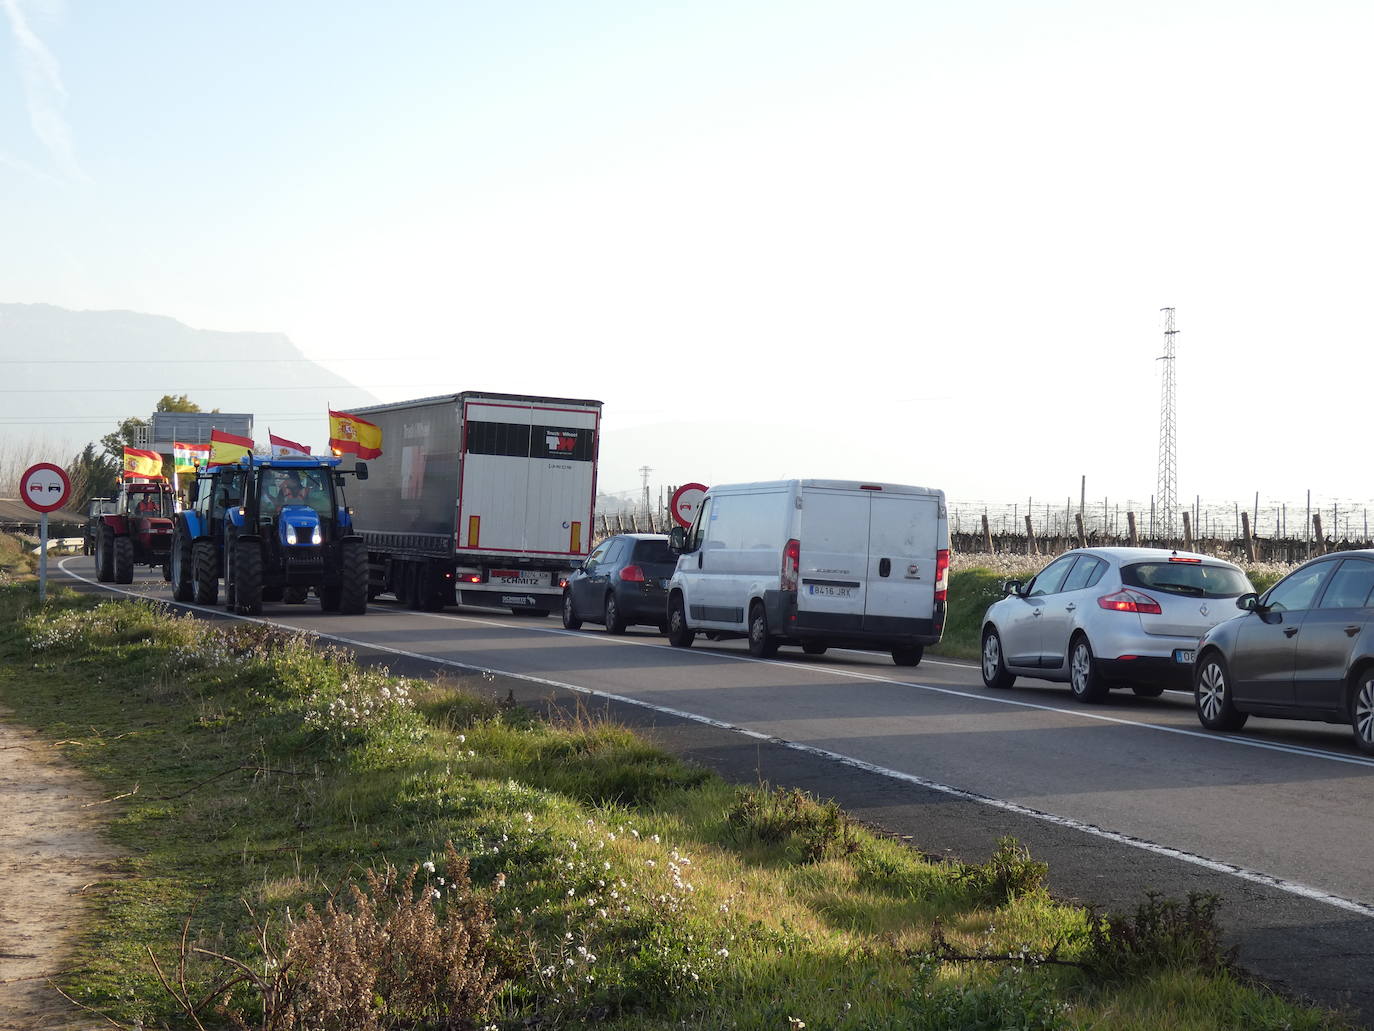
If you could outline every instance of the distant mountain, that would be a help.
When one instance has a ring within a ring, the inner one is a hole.
[[[327,439],[327,407],[342,409],[376,402],[373,394],[309,359],[283,334],[267,332],[226,332],[193,328],[168,317],[125,311],[74,311],[44,304],[0,303],[0,438],[41,441],[61,446],[64,456],[112,431],[119,421],[130,416],[148,417],[162,395],[185,395],[204,410],[254,414],[255,438],[266,444],[268,430],[305,444],[322,447]]]

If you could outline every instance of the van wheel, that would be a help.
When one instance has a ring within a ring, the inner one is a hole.
[[[805,641],[802,645],[803,652],[807,655],[818,656],[826,654],[828,647],[827,645],[813,641]]]
[[[893,648],[891,654],[895,665],[902,667],[914,667],[918,665],[923,657],[923,645]]]
[[[670,602],[667,634],[670,645],[674,647],[683,648],[691,647],[695,638],[695,632],[688,625],[681,597],[677,596]]]
[[[779,642],[769,634],[766,613],[762,605],[757,603],[750,609],[749,638],[749,653],[756,658],[772,658],[778,653]]]

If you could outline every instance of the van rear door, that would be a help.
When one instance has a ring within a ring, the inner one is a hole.
[[[905,634],[929,631],[928,627],[919,631],[911,625],[911,620],[931,621],[934,613],[937,554],[939,549],[940,507],[938,496],[875,490],[871,495],[866,576],[867,585],[863,627],[867,632]]]
[[[831,631],[856,632],[862,629],[865,608],[870,526],[870,497],[865,493],[806,486],[803,490],[797,628],[799,632],[810,626]]]

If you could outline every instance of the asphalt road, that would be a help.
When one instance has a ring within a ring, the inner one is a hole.
[[[263,619],[340,640],[404,673],[482,669],[506,678],[492,688],[530,704],[597,701],[621,721],[650,730],[665,746],[739,780],[798,786],[838,801],[857,817],[912,840],[922,850],[981,861],[1002,835],[1013,834],[1049,865],[1055,895],[1114,909],[1133,908],[1151,888],[1180,899],[1193,890],[1222,897],[1221,919],[1245,969],[1293,996],[1353,1010],[1356,1021],[1374,1027],[1374,989],[1366,975],[1367,957],[1374,953],[1374,865],[1366,859],[1374,833],[1374,809],[1363,804],[1374,789],[1374,761],[1355,750],[1348,727],[1254,719],[1240,734],[1216,735],[1200,730],[1189,695],[1170,692],[1155,700],[1114,692],[1108,705],[1078,706],[1064,687],[1020,680],[1010,691],[989,692],[971,664],[928,658],[915,669],[897,669],[886,655],[838,651],[814,658],[786,648],[773,660],[752,659],[741,640],[675,650],[647,627],[614,637],[595,627],[569,633],[557,621],[470,610],[413,613],[380,598],[363,618],[321,614],[313,602],[307,606],[265,605]],[[94,581],[91,559],[65,558],[49,575]],[[170,601],[161,577],[141,571],[130,593]]]

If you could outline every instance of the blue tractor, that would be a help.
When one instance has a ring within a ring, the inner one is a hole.
[[[323,611],[362,615],[368,603],[368,567],[365,543],[356,530],[342,490],[346,474],[367,478],[367,466],[360,461],[353,470],[339,470],[339,458],[262,458],[249,455],[236,464],[216,467],[200,474],[188,489],[191,507],[175,516],[169,573],[175,599],[205,605],[217,604],[222,577],[226,608],[243,615],[259,615],[265,600],[302,604],[313,587]]]

